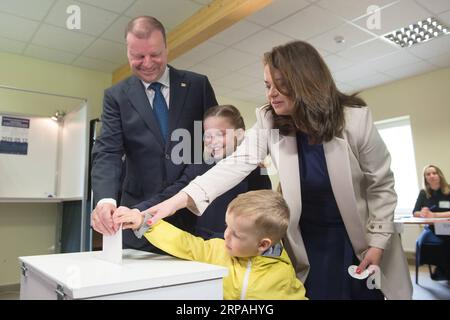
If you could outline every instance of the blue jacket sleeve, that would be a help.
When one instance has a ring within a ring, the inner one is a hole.
[[[106,90],[104,95],[102,121],[102,125],[100,134],[93,147],[92,154],[92,168],[91,172],[92,182],[92,187],[94,194],[94,199],[97,201],[103,198],[112,198],[117,200],[121,186],[121,181],[123,165],[122,157],[124,153],[120,109],[117,101],[114,97],[111,90]]]
[[[257,190],[268,189],[272,189],[272,186],[271,181],[268,175],[263,172],[262,168],[257,167],[259,168],[257,168],[251,172],[247,178],[248,184],[248,191]]]
[[[205,102],[204,107],[204,111],[205,111],[211,107],[218,105],[218,103],[216,99],[214,91],[208,78],[206,77],[204,92],[204,100]]]

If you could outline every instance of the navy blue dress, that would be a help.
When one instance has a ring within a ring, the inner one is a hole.
[[[359,265],[359,261],[355,255],[332,190],[329,177],[323,148],[321,144],[309,145],[306,134],[298,133],[297,140],[299,155],[299,163],[301,187],[302,210],[300,222],[300,228],[310,266],[309,274],[304,284],[306,289],[306,295],[311,299],[385,299],[380,290],[371,290],[367,288],[366,279],[362,280],[354,279],[349,275],[347,270],[350,265]]]

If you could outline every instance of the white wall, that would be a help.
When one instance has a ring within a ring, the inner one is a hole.
[[[450,68],[444,68],[436,71],[394,82],[364,91],[361,95],[371,108],[375,121],[389,119],[406,115],[410,116],[417,168],[417,174],[418,180],[421,184],[423,167],[428,164],[434,164],[442,169],[447,178],[450,178],[450,148],[447,147],[450,140]]]
[[[18,204],[14,203],[0,203],[0,285],[7,285],[19,283],[20,277],[20,267],[18,257],[23,256],[54,253],[54,248],[56,236],[55,222],[57,218],[57,213],[55,204],[37,204],[22,203]]]

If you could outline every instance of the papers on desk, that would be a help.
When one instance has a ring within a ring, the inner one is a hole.
[[[394,222],[396,223],[415,224],[433,224],[437,222],[450,222],[450,218],[430,218],[410,217],[398,217],[400,218],[395,218]]]
[[[399,217],[394,220],[396,230],[400,233],[403,231],[403,224],[427,224],[434,225],[436,235],[450,235],[450,218],[431,218],[409,217]]]
[[[450,235],[450,222],[439,222],[434,224],[435,228],[435,234],[438,235]]]
[[[103,235],[103,244],[102,249],[103,247],[102,253],[99,257],[103,260],[118,264],[122,264],[122,225],[120,225],[119,230],[115,234],[110,236],[106,235]]]

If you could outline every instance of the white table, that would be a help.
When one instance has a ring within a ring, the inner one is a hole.
[[[101,259],[102,251],[60,254],[19,257],[21,268],[21,278],[20,299],[149,299],[153,300],[162,299],[171,299],[176,300],[187,299],[194,300],[198,299],[209,300],[223,299],[223,279],[228,273],[228,268],[202,263],[182,260],[172,257],[134,250],[126,249],[123,253],[122,264],[115,264]]]
[[[414,217],[408,216],[410,217],[400,217],[395,219],[394,221],[396,229],[399,233],[403,232],[403,225],[411,224],[416,225],[426,224],[435,226],[435,233],[439,235],[448,235],[450,228],[450,218],[428,218]]]

